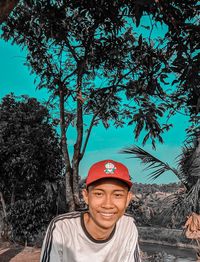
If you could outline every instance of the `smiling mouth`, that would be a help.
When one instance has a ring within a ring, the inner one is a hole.
[[[103,217],[110,218],[114,216],[116,214],[114,213],[109,213],[99,212]]]

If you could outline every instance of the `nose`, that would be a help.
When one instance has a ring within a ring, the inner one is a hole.
[[[114,204],[113,205],[112,197],[109,195],[105,195],[104,200],[102,204],[102,208],[103,207],[108,209],[113,208]]]

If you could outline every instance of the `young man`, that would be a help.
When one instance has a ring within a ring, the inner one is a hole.
[[[86,262],[90,261],[95,262],[140,262],[138,242],[138,233],[133,219],[130,215],[126,215],[125,211],[132,197],[130,190],[132,184],[128,170],[123,164],[112,160],[106,160],[95,163],[90,169],[86,181],[86,189],[83,190],[83,196],[85,201],[88,206],[88,210],[83,212],[74,212],[58,216],[52,220],[48,228],[43,244],[40,262]]]

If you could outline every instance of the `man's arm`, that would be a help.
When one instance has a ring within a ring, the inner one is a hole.
[[[52,221],[49,226],[46,233],[43,243],[42,248],[40,259],[40,262],[63,262],[63,245],[62,240],[61,233],[58,229],[57,224]]]
[[[134,218],[131,215],[132,220],[131,223],[128,228],[129,228],[129,232],[130,232],[128,244],[129,248],[130,251],[129,256],[126,262],[140,262],[142,261],[141,257],[141,253],[138,242],[139,237],[138,234],[138,230],[136,226]]]
[[[140,249],[138,244],[137,242],[134,252],[134,261],[137,262],[141,262],[141,254]]]

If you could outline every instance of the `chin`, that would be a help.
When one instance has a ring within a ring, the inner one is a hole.
[[[100,222],[99,224],[101,228],[106,229],[104,230],[108,230],[114,227],[115,225],[115,223],[104,223]]]
[[[103,228],[108,229],[113,228],[116,223],[118,219],[115,218],[117,217],[110,218],[104,217],[102,218],[97,220],[99,225]]]

